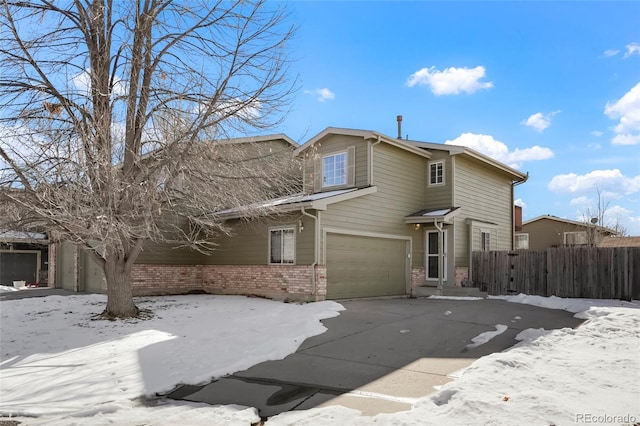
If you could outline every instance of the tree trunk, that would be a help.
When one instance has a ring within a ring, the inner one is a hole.
[[[138,316],[139,310],[133,302],[133,295],[131,281],[131,267],[126,265],[125,259],[114,259],[110,258],[105,263],[105,275],[107,283],[107,306],[103,314],[107,318],[129,318]]]

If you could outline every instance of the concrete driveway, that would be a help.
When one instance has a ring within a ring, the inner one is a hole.
[[[416,399],[435,392],[435,387],[453,380],[448,376],[483,356],[504,350],[516,344],[515,336],[524,329],[535,328],[555,329],[578,326],[582,321],[574,318],[571,313],[496,300],[455,300],[398,298],[340,301],[346,309],[337,317],[322,321],[329,331],[304,341],[297,352],[282,360],[265,362],[202,386],[183,386],[169,394],[170,398],[214,404],[234,404],[257,407],[263,419],[282,412],[337,404],[361,410],[367,415],[408,410]],[[484,344],[469,348],[473,338],[485,332],[496,331],[496,325],[505,325],[507,329]]]

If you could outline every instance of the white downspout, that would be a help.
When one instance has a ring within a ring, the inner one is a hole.
[[[312,295],[316,295],[317,290],[316,289],[317,285],[316,284],[316,267],[318,263],[318,255],[319,249],[318,251],[319,239],[319,229],[318,224],[317,217],[305,211],[305,207],[301,207],[301,212],[302,214],[311,218],[314,220],[315,239],[314,244],[314,261],[311,266],[312,268]]]
[[[443,290],[444,260],[444,231],[441,223],[434,219],[434,224],[437,229],[439,233],[438,246],[438,269],[439,273],[438,280],[438,290]]]

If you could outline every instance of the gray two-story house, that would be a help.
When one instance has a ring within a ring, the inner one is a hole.
[[[304,158],[303,193],[266,202],[274,206],[274,215],[257,222],[244,222],[242,208],[218,213],[234,227],[234,235],[221,239],[218,251],[206,261],[218,271],[204,283],[209,290],[234,293],[247,290],[268,296],[288,295],[294,298],[328,299],[429,293],[430,288],[449,288],[463,285],[470,276],[471,254],[473,250],[511,250],[514,243],[514,185],[526,181],[526,175],[475,151],[464,147],[396,139],[374,131],[328,128],[297,149],[297,153]]]

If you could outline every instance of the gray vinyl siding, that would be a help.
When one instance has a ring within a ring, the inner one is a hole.
[[[303,154],[305,159],[304,164],[304,189],[306,193],[314,193],[314,177],[316,173],[321,173],[321,170],[316,170],[319,166],[318,162],[324,154],[346,151],[351,147],[355,147],[355,187],[365,187],[369,185],[368,178],[369,174],[368,169],[368,148],[369,142],[360,137],[347,136],[341,135],[329,135],[306,150]]]
[[[495,228],[490,225],[473,227],[473,246],[470,250],[480,250],[480,229],[485,229],[491,231],[491,250],[508,250],[512,249],[513,219],[513,206],[511,180],[509,176],[486,166],[476,161],[460,156],[455,157],[454,205],[462,209],[461,213],[455,218],[455,262],[457,266],[469,266],[469,236],[470,228],[465,221],[467,219],[496,224]]]
[[[425,193],[425,202],[424,209],[435,209],[448,207],[452,207],[453,203],[453,163],[452,158],[448,152],[438,151],[430,151],[432,155],[431,159],[425,161],[425,177],[423,186]],[[444,161],[444,185],[429,185],[429,163]]]
[[[387,144],[383,143],[373,146],[373,184],[378,188],[376,193],[330,205],[327,211],[322,212],[322,226],[331,228],[346,229],[354,231],[413,237],[413,266],[422,266],[423,239],[421,237],[422,233],[404,222],[404,217],[423,208],[423,187],[426,180],[426,159]]]
[[[296,260],[295,265],[311,265],[314,261],[314,241],[315,237],[314,226],[314,220],[297,212],[292,214],[271,218],[266,218],[250,221],[237,219],[227,222],[231,230],[231,236],[221,236],[216,240],[218,247],[212,254],[203,257],[202,264],[223,265],[267,265],[269,258],[269,229],[273,227],[290,227],[295,228]],[[303,222],[304,230],[300,233],[298,227],[299,219]]]
[[[68,242],[62,242],[57,245],[56,258],[56,288],[60,288],[68,290],[75,290],[74,272],[76,264],[74,246]]]

